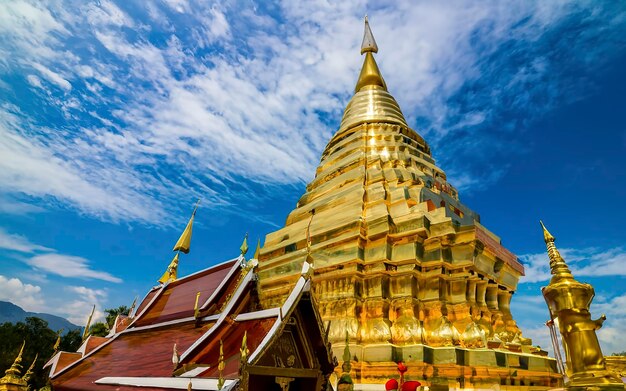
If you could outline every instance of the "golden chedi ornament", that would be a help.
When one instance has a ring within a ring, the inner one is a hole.
[[[614,373],[607,370],[605,358],[602,353],[596,333],[606,318],[604,314],[598,320],[592,320],[589,310],[592,300],[595,295],[594,288],[589,284],[576,281],[566,263],[555,245],[555,239],[541,222],[550,263],[550,268],[552,276],[549,285],[542,288],[542,293],[547,304],[553,321],[557,319],[566,358],[566,371],[567,380],[565,386],[572,390],[624,390],[624,382]]]
[[[435,163],[429,146],[421,136],[409,127],[397,102],[389,92],[374,57],[378,48],[366,18],[364,39],[361,49],[364,59],[354,93],[345,110],[339,129],[325,148],[314,178],[287,219],[284,227],[268,235],[259,254],[259,297],[263,307],[270,308],[282,304],[298,278],[305,258],[315,265],[312,288],[336,355],[340,356],[345,344],[346,330],[351,351],[359,361],[352,366],[354,383],[383,383],[396,371],[396,361],[411,361],[414,375],[436,379],[423,384],[459,382],[467,371],[474,373],[471,384],[483,384],[487,387],[519,381],[515,376],[526,379],[527,385],[559,385],[561,380],[553,359],[532,355],[520,361],[512,352],[526,355],[539,350],[523,337],[510,311],[509,304],[524,269],[515,256],[501,245],[500,239],[481,225],[479,215],[460,202],[457,190],[447,182],[446,175]],[[519,363],[519,372],[509,369]],[[501,349],[497,356],[493,349]]]

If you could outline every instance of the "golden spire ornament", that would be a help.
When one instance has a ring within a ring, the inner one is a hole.
[[[190,250],[190,245],[192,234],[192,229],[195,215],[199,205],[200,199],[197,201],[190,219],[185,229],[176,243],[172,251],[180,251],[186,254],[188,254]]]
[[[606,369],[605,359],[602,353],[596,333],[601,327],[606,318],[603,314],[598,320],[592,320],[589,309],[595,293],[592,285],[576,281],[555,245],[555,239],[546,228],[544,224],[540,222],[542,227],[550,263],[552,277],[548,286],[542,288],[542,293],[548,306],[552,321],[557,320],[566,357],[566,373],[568,380],[565,384],[566,388],[574,389],[617,390],[624,390],[624,385],[620,378]]]
[[[241,246],[240,247],[241,256],[245,257],[246,252],[247,254],[248,248],[247,240],[248,236],[248,233],[246,233],[243,241]]]
[[[365,20],[365,28],[362,46],[361,49],[361,54],[365,54],[365,58],[363,64],[355,89],[355,93],[366,87],[371,88],[378,88],[387,91],[387,87],[372,53],[378,53],[378,47],[373,36],[368,20],[366,15]]]
[[[90,329],[91,323],[95,310],[95,305],[93,305],[92,310],[88,318],[82,337],[82,340],[85,341],[88,337],[90,334]]]
[[[188,254],[190,250],[190,243],[191,241],[193,224],[196,212],[200,202],[199,198],[195,205],[194,209],[185,229],[176,243],[173,249],[176,253],[174,257],[161,277],[158,282],[163,285],[170,281],[177,281],[177,270],[179,262],[179,253],[182,252]]]

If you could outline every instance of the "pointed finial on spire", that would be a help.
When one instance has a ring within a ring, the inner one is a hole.
[[[197,201],[190,219],[185,229],[176,243],[172,251],[181,251],[186,254],[188,254],[190,249],[190,245],[192,234],[192,230],[195,214],[198,208],[200,201],[200,199]]]
[[[92,310],[88,318],[82,337],[82,341],[85,341],[90,334],[90,329],[92,318],[94,314],[95,310],[95,303],[92,308]]]
[[[540,223],[542,227],[548,255],[550,260],[550,267],[552,276],[551,282],[553,282],[562,279],[573,279],[571,272],[557,248],[555,244],[555,237],[549,232],[541,220]]]
[[[378,47],[375,40],[372,32],[370,27],[367,15],[365,15],[364,24],[364,34],[362,43],[361,48],[361,54],[368,52],[378,53]]]
[[[370,28],[368,20],[366,15],[365,20],[365,29],[363,41],[361,48],[361,54],[365,54],[364,62],[355,89],[355,93],[365,87],[387,90],[386,84],[382,76],[372,53],[378,53],[378,48]]]

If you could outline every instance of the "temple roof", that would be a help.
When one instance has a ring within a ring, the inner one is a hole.
[[[114,390],[129,390],[133,389],[154,390],[187,389],[188,383],[192,382],[194,390],[217,390],[218,379],[224,379],[224,390],[236,387],[240,377],[241,365],[267,364],[263,360],[267,351],[284,330],[291,330],[296,321],[309,337],[307,341],[316,352],[317,365],[328,373],[335,367],[326,343],[315,308],[309,296],[309,276],[304,269],[300,282],[295,286],[287,303],[280,308],[258,311],[255,302],[255,274],[256,260],[246,261],[244,256],[232,260],[155,288],[148,293],[140,305],[136,318],[116,319],[118,325],[107,338],[90,336],[76,353],[59,352],[45,366],[51,366],[51,377],[55,390],[82,390],[91,389]],[[242,345],[250,351],[246,360],[241,357]],[[198,308],[193,308],[197,292],[201,293]]]

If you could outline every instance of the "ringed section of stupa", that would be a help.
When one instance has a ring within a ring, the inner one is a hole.
[[[396,370],[396,361],[414,362],[407,375],[419,379],[438,376],[443,383],[461,381],[490,387],[496,383],[514,385],[524,381],[527,386],[557,386],[562,383],[554,360],[523,336],[510,311],[511,298],[524,271],[516,256],[502,246],[500,239],[480,224],[480,216],[460,202],[458,193],[432,158],[430,147],[420,135],[409,127],[400,107],[388,90],[374,57],[378,49],[366,19],[362,50],[364,60],[354,93],[346,108],[339,128],[324,150],[314,178],[281,229],[267,235],[259,256],[259,294],[262,305],[267,308],[282,304],[296,281],[305,258],[314,264],[313,291],[336,355],[340,357],[347,340],[355,359],[353,370],[356,383],[375,383],[388,379]]]

